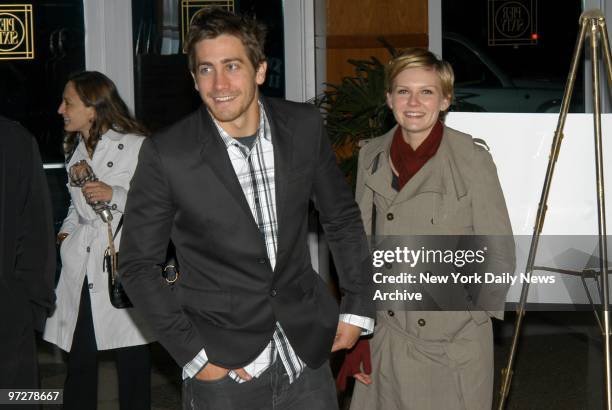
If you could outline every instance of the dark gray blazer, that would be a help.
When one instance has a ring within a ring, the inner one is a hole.
[[[0,322],[0,380],[9,372],[19,370],[10,368],[17,350],[29,338],[33,338],[33,329],[42,331],[46,318],[54,306],[55,296],[54,292],[55,250],[53,236],[52,212],[47,182],[44,174],[37,144],[33,137],[21,125],[0,116],[0,311],[2,315]]]
[[[374,307],[368,295],[368,285],[371,268],[367,243],[358,208],[347,184],[338,168],[319,113],[314,106],[264,98],[265,109],[269,119],[274,147],[276,196],[278,223],[278,248],[275,270],[271,269],[264,243],[234,172],[225,147],[205,107],[144,142],[128,197],[122,242],[120,272],[125,286],[137,309],[148,317],[161,342],[182,367],[204,347],[211,362],[229,368],[242,367],[254,359],[270,341],[276,321],[280,322],[297,354],[311,367],[318,368],[328,357],[336,330],[339,312],[374,317]],[[343,296],[340,309],[324,283],[312,269],[307,243],[309,203],[312,199],[317,209],[338,270]],[[169,238],[175,245],[182,273],[173,292],[162,282],[158,265],[162,263]]]

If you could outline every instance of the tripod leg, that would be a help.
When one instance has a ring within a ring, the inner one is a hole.
[[[581,277],[581,281],[585,290],[585,293],[593,310],[594,315],[599,328],[603,334],[603,327],[602,322],[600,319],[597,309],[591,296],[591,294],[586,282],[586,281],[583,274]]]
[[[603,53],[608,82],[609,92],[612,87],[612,60],[610,44],[608,34],[607,27],[605,19],[599,20],[599,25],[603,47]]]
[[[558,122],[551,148],[551,152],[544,181],[529,253],[525,274],[532,273],[540,235],[543,227],[547,208],[547,202],[555,166],[559,153],[563,136],[563,130],[574,86],[579,61],[587,31],[587,25],[588,19],[581,16],[580,22],[581,26],[580,33],[577,39],[571,66],[563,96]],[[507,361],[507,365],[502,371],[502,378],[498,409],[503,410],[505,406],[505,402],[509,393],[514,359],[516,352],[529,289],[529,283],[524,283],[522,289],[511,347]]]
[[[514,358],[515,358],[518,345],[518,340],[520,335],[520,331],[525,313],[525,306],[529,290],[529,282],[525,282],[522,287],[521,296],[517,312],[517,316],[515,322],[515,328],[513,334],[511,346],[507,361],[506,367],[502,369],[502,378],[500,392],[499,404],[498,409],[503,410],[507,396],[509,392],[513,371]]]
[[[609,293],[607,265],[607,242],[605,208],[604,178],[603,165],[603,151],[601,125],[600,84],[598,49],[598,34],[605,36],[601,32],[603,16],[591,19],[591,55],[593,82],[593,93],[595,152],[598,215],[600,266],[602,289],[603,328],[605,371],[606,395],[606,406],[607,410],[612,410],[612,372],[610,360],[610,326]]]

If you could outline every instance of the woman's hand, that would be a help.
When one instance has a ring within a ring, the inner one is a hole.
[[[360,382],[367,385],[371,384],[372,382],[370,375],[372,371],[371,358],[369,342],[367,339],[360,339],[352,349],[347,352],[345,359],[338,373],[336,380],[336,384],[338,391],[342,391],[346,390],[347,380],[351,376]]]
[[[62,243],[69,234],[64,232],[61,232],[57,234],[56,240],[56,244],[59,248],[60,247]]]
[[[110,202],[112,198],[113,192],[112,187],[101,181],[95,182],[87,182],[82,188],[82,192],[86,200],[90,204],[94,204],[98,202]]]

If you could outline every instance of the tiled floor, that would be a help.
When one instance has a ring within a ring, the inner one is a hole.
[[[151,379],[152,391],[152,410],[175,410],[180,409],[180,373],[177,366],[171,360],[164,350],[156,343],[152,346],[153,362],[153,367]],[[39,357],[42,388],[62,388],[65,377],[65,355],[48,343],[39,341]],[[118,410],[118,395],[117,376],[112,354],[101,352],[99,358],[98,410]],[[57,406],[47,406],[45,410],[57,409]]]
[[[599,336],[590,312],[542,312],[527,314],[507,409],[533,410],[544,409],[575,410],[602,408],[600,400],[603,382]],[[180,371],[176,365],[159,345],[153,345],[152,410],[180,410]],[[45,342],[39,342],[39,355],[43,388],[61,388],[65,375],[63,355]],[[112,355],[102,353],[100,357],[99,372],[99,410],[118,410],[118,397],[116,376]],[[513,318],[510,313],[506,322],[495,326],[496,344],[495,354],[496,378],[505,361],[510,342]],[[350,397],[348,393],[345,397],[340,397],[341,408],[348,408]],[[57,409],[57,406],[50,406],[45,409]],[[496,386],[495,399],[498,390]]]

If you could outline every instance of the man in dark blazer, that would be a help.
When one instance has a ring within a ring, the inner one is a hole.
[[[330,351],[352,347],[360,335],[372,332],[374,308],[369,290],[371,268],[369,252],[359,212],[351,192],[337,166],[318,111],[313,106],[260,97],[257,87],[265,81],[266,64],[263,52],[265,28],[255,21],[217,9],[202,13],[193,24],[185,46],[195,84],[204,104],[199,110],[144,142],[128,197],[121,249],[121,279],[137,310],[147,316],[160,341],[183,369],[185,408],[200,409],[330,409],[337,408],[335,389],[327,361]],[[311,266],[307,243],[309,203],[312,199],[319,212],[339,275],[342,298],[340,308]],[[181,274],[172,289],[161,280],[160,267],[170,238],[175,245]]]
[[[2,315],[0,322],[0,389],[35,388],[39,386],[36,345],[34,331],[42,331],[47,317],[54,305],[55,298],[54,289],[55,258],[54,237],[50,197],[36,141],[22,126],[0,116],[0,308]]]

